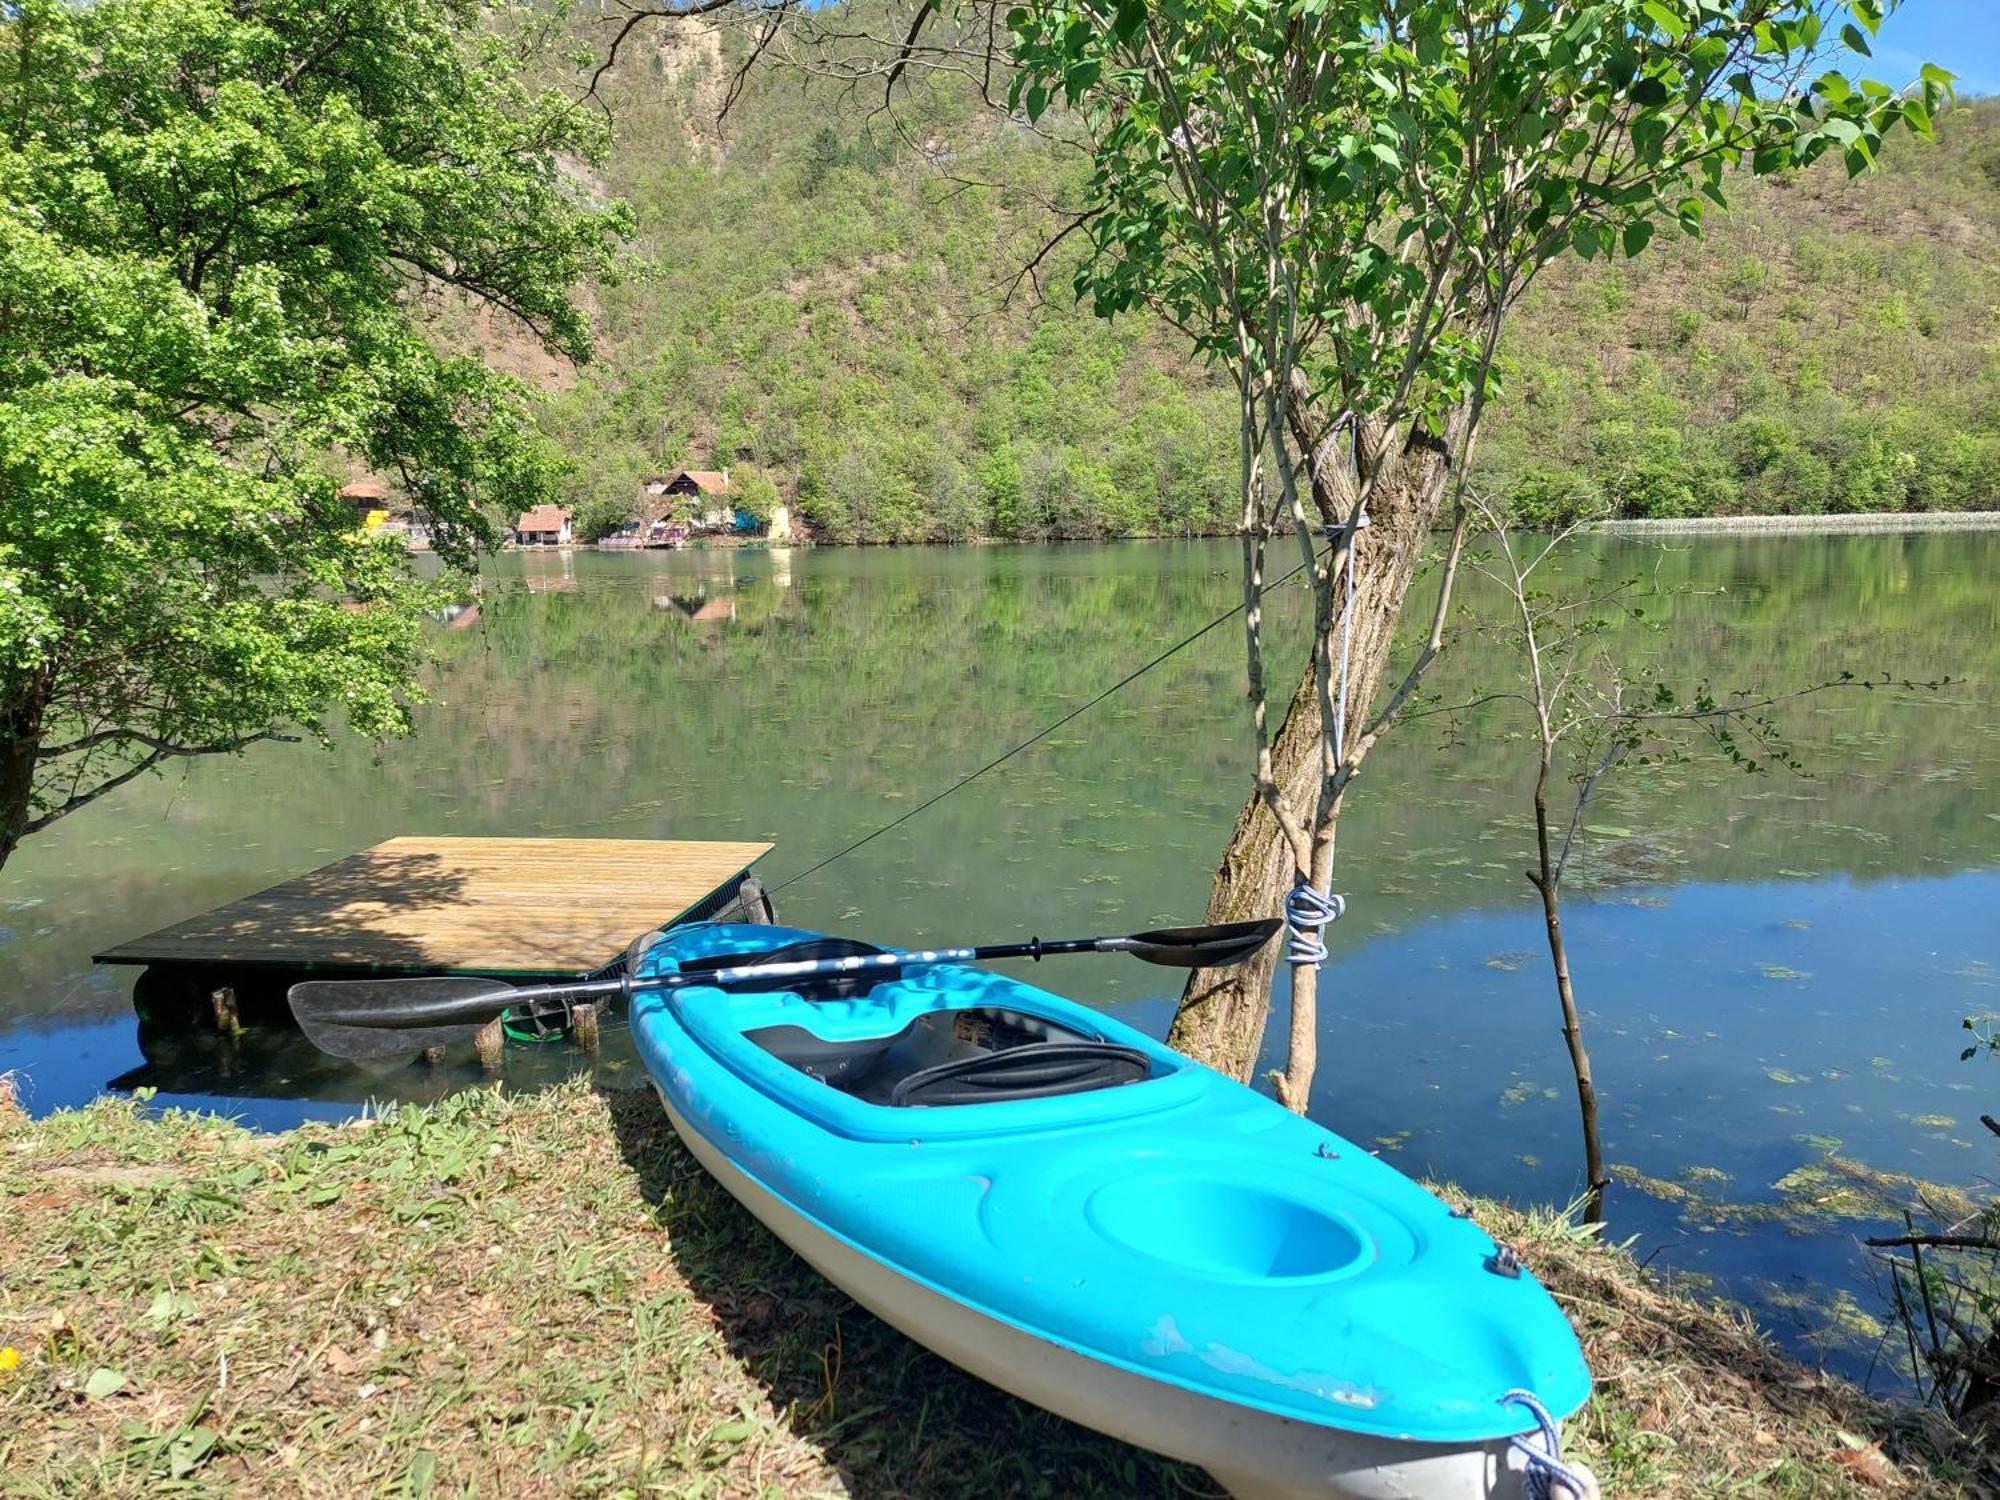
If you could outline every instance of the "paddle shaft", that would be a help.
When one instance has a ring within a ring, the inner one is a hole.
[[[480,1023],[503,1011],[556,999],[566,1002],[601,996],[628,996],[640,992],[698,986],[724,987],[746,981],[840,975],[892,969],[911,964],[959,963],[1086,952],[1117,952],[1130,940],[1114,936],[1085,939],[1049,941],[890,952],[833,958],[744,965],[635,979],[630,974],[614,979],[502,989],[468,995],[449,996],[406,1004],[393,1016],[384,1016],[378,1007],[363,1003],[350,1012],[326,1010],[316,1018],[329,1024],[399,1030]]]

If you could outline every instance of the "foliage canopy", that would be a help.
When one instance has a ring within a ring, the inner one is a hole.
[[[1914,94],[1816,69],[1829,15],[1845,16],[1842,41],[1864,56],[1882,11],[1872,0],[1205,0],[1030,0],[1007,13],[1017,71],[1008,97],[1035,123],[1060,99],[1085,120],[1094,167],[1084,214],[1094,252],[1076,278],[1102,315],[1152,308],[1227,372],[1238,394],[1244,609],[1256,786],[1220,865],[1208,915],[1217,922],[1328,891],[1338,814],[1347,784],[1436,655],[1466,527],[1465,473],[1490,393],[1503,321],[1545,266],[1570,256],[1641,255],[1664,219],[1694,234],[1736,164],[1759,174],[1802,167],[1839,148],[1851,174],[1866,169],[1896,124],[1928,136],[1951,79],[1929,67]],[[1293,534],[1316,597],[1311,653],[1273,736],[1261,628],[1267,536]],[[1259,1051],[1267,1005],[1261,975],[1191,981],[1172,1040],[1240,1074]],[[1422,543],[1448,505],[1455,517],[1428,642],[1380,706],[1375,704]],[[1316,961],[1298,959],[1295,937],[1289,1057],[1275,1084],[1288,1106],[1308,1109],[1317,1051]]]
[[[588,112],[523,80],[538,33],[459,0],[359,0],[333,16],[302,0],[25,0],[0,13],[0,861],[22,836],[168,758],[233,749],[290,725],[320,734],[335,710],[363,734],[400,730],[419,654],[416,634],[427,597],[400,546],[369,541],[337,491],[356,467],[389,477],[428,520],[443,557],[462,564],[493,531],[483,506],[529,504],[551,494],[559,463],[533,423],[530,390],[447,346],[429,325],[438,306],[471,301],[519,322],[552,351],[582,359],[590,332],[571,290],[604,268],[622,216],[594,199],[581,172],[603,135]]]

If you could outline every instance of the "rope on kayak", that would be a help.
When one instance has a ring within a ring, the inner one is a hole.
[[[1197,629],[1066,714],[912,808],[770,889],[772,897],[850,854],[915,817],[1036,744],[1240,614],[1245,607],[1241,602]],[[1301,562],[1266,587],[1268,591],[1282,586],[1305,571],[1307,565]]]
[[[1531,1391],[1514,1388],[1501,1397],[1501,1404],[1523,1407],[1533,1418],[1539,1430],[1535,1433],[1514,1435],[1509,1440],[1525,1459],[1524,1481],[1529,1500],[1556,1500],[1558,1484],[1571,1500],[1591,1500],[1598,1488],[1588,1477],[1563,1461],[1559,1428],[1542,1402]]]

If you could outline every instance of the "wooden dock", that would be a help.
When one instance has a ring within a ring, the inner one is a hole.
[[[511,976],[573,976],[610,964],[642,932],[711,914],[733,898],[742,877],[771,844],[597,839],[406,837],[395,839],[95,955],[97,962],[220,971],[237,969],[425,974],[473,973]]]

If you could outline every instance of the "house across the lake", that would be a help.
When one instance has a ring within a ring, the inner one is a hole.
[[[572,543],[571,512],[559,505],[543,504],[521,513],[514,529],[514,541],[521,546],[566,546]]]
[[[651,477],[642,482],[643,494],[656,502],[665,499],[677,509],[690,514],[697,528],[708,531],[734,530],[737,518],[728,498],[730,490],[728,470],[683,470]]]
[[[351,507],[357,524],[365,534],[380,532],[399,537],[409,548],[421,550],[431,545],[428,514],[417,510],[403,500],[396,497],[379,481],[366,479],[354,481],[340,490],[340,499]]]
[[[352,507],[357,521],[364,530],[372,530],[387,522],[391,509],[387,488],[382,484],[372,480],[359,480],[346,485],[340,492],[340,498]]]

